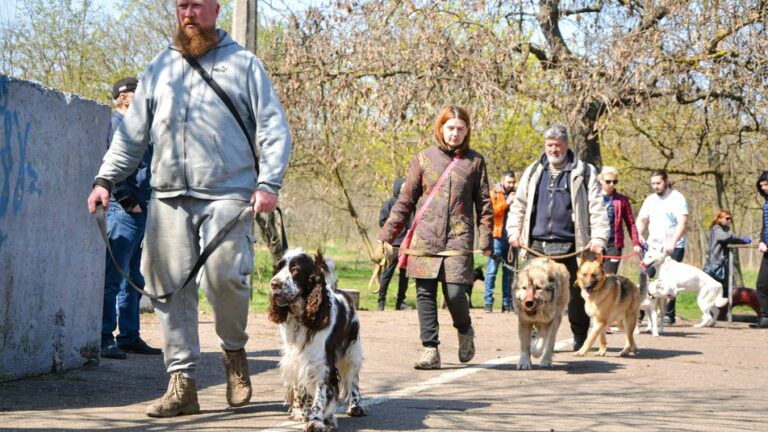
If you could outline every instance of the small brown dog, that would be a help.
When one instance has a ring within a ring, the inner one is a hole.
[[[624,277],[605,273],[602,268],[602,256],[598,256],[596,260],[588,260],[582,257],[582,263],[578,270],[577,277],[577,284],[581,290],[581,295],[584,299],[586,312],[591,318],[591,328],[586,340],[582,347],[575,355],[580,357],[587,354],[599,335],[600,344],[597,356],[604,356],[607,349],[605,330],[609,324],[617,320],[621,323],[626,335],[626,343],[619,356],[626,356],[631,352],[638,353],[634,338],[634,331],[637,323],[638,313],[641,302],[640,290],[634,283]]]
[[[569,284],[569,273],[564,265],[547,258],[537,258],[529,260],[517,276],[513,301],[514,308],[518,318],[518,333],[520,341],[521,351],[517,369],[531,369],[531,355],[537,358],[541,355],[540,368],[551,368],[556,336],[563,314],[570,297]],[[536,330],[536,336],[532,342],[532,331]]]

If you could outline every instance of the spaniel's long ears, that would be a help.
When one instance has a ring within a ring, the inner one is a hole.
[[[327,264],[325,261],[324,252],[322,248],[318,246],[314,260],[314,262],[315,266],[322,270],[325,274],[329,271]]]
[[[268,312],[268,319],[274,323],[279,324],[285,322],[287,318],[289,311],[289,306],[279,306],[270,300]]]
[[[303,317],[303,323],[308,329],[318,331],[328,326],[330,321],[331,303],[328,292],[325,286],[325,280],[322,274],[318,272],[310,275],[310,283],[313,287],[307,299]]]

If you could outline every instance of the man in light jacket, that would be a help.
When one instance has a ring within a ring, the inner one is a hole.
[[[151,166],[153,195],[149,204],[142,267],[149,294],[167,295],[180,286],[205,247],[229,221],[238,221],[213,251],[195,280],[168,298],[153,299],[154,308],[164,334],[164,353],[167,370],[171,375],[167,393],[159,400],[147,407],[146,414],[155,417],[166,417],[199,412],[194,371],[201,360],[198,327],[198,286],[203,289],[213,310],[227,376],[227,401],[230,406],[243,406],[251,399],[251,386],[244,347],[248,338],[246,330],[250,292],[248,283],[253,264],[251,225],[251,212],[268,212],[275,209],[291,149],[291,139],[284,111],[259,59],[236,43],[222,30],[215,28],[220,8],[218,0],[176,0],[177,29],[172,46],[162,51],[143,71],[132,103],[114,137],[97,176],[87,205],[92,214],[99,203],[108,206],[110,189],[136,169],[149,142],[155,146]],[[185,58],[194,58],[214,79],[233,103],[237,117]],[[259,149],[251,148],[247,134]],[[261,156],[259,162],[254,161],[257,149]],[[236,118],[242,119],[242,129]]]
[[[520,179],[515,198],[508,215],[507,230],[511,247],[522,247],[521,256],[526,257],[528,248],[549,256],[570,254],[585,247],[595,253],[601,253],[611,232],[595,169],[592,165],[576,160],[574,153],[568,149],[568,136],[566,128],[561,125],[552,125],[545,133],[545,151],[537,161],[527,167]],[[575,283],[578,266],[576,255],[556,261],[566,265],[570,275],[570,297],[568,313],[574,340],[573,345],[574,351],[578,351],[586,338],[590,321],[584,307],[584,301]]]

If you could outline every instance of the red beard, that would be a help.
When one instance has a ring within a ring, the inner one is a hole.
[[[201,56],[218,43],[218,35],[215,26],[207,28],[202,28],[195,24],[192,28],[185,27],[192,23],[189,19],[185,18],[181,26],[178,26],[174,37],[174,46],[184,55],[196,58]]]

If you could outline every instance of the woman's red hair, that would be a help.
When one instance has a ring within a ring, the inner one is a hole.
[[[467,133],[458,151],[462,153],[469,149],[471,130],[470,116],[465,109],[457,106],[450,105],[447,106],[440,112],[435,121],[434,134],[437,142],[439,146],[446,150],[452,150],[445,142],[442,130],[443,125],[450,119],[457,118],[464,121],[467,127]]]

